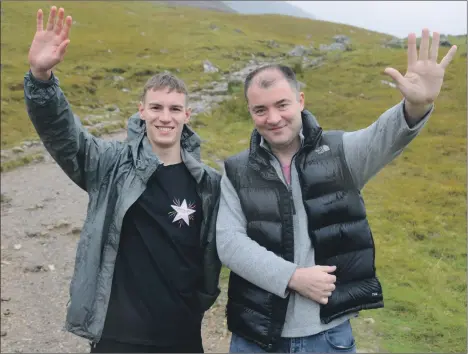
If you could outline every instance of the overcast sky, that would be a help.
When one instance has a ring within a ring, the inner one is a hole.
[[[406,37],[411,31],[419,35],[422,28],[426,27],[433,31],[437,31],[441,33],[454,35],[467,33],[467,1],[462,1],[287,1],[313,14],[319,19],[334,22],[344,23],[393,35],[399,37]]]

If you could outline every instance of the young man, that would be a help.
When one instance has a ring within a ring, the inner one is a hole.
[[[454,46],[438,65],[439,34],[435,33],[429,52],[429,31],[424,29],[418,58],[415,34],[408,37],[408,68],[405,77],[390,67],[386,71],[395,81],[405,100],[384,112],[370,127],[354,132],[322,131],[312,114],[304,109],[305,101],[292,69],[278,65],[266,66],[251,73],[245,81],[245,92],[249,110],[256,128],[252,134],[249,149],[226,160],[225,171],[221,181],[221,197],[217,223],[217,247],[220,260],[232,270],[228,289],[227,322],[232,335],[230,352],[356,352],[355,343],[349,319],[361,310],[383,307],[382,289],[375,271],[375,249],[360,191],[372,176],[400,154],[422,129],[433,110],[433,104],[441,89],[445,70],[456,52]]]
[[[37,15],[37,30],[29,52],[30,70],[24,81],[26,105],[30,118],[49,153],[69,177],[89,195],[88,213],[78,246],[74,274],[70,288],[70,300],[66,323],[66,330],[92,341],[91,352],[202,352],[201,323],[204,312],[213,304],[219,293],[218,281],[221,264],[217,257],[214,234],[219,191],[220,174],[201,163],[199,154],[200,138],[187,127],[191,112],[187,105],[187,91],[183,82],[170,74],[160,74],[149,79],[143,90],[139,111],[129,121],[127,142],[107,141],[92,136],[75,118],[52,70],[64,57],[72,20],[69,15],[64,21],[64,10],[52,6],[46,30],[43,30],[43,15],[40,9]]]

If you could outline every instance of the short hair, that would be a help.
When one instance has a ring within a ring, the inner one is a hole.
[[[252,80],[259,74],[267,70],[275,70],[279,71],[282,75],[288,82],[293,89],[299,94],[300,86],[296,78],[295,72],[289,67],[284,65],[278,64],[267,64],[256,69],[248,74],[245,80],[244,85],[244,93],[246,100],[248,100],[247,95],[248,90],[252,83]],[[275,80],[273,79],[264,79],[259,82],[260,87],[267,88],[274,84]]]
[[[169,92],[175,91],[184,94],[186,97],[186,103],[188,99],[188,91],[184,81],[180,79],[176,76],[167,71],[165,72],[159,73],[149,78],[145,85],[144,84],[142,95],[141,93],[140,99],[143,103],[145,101],[146,93],[150,90],[154,90],[154,91],[166,88],[169,89]]]

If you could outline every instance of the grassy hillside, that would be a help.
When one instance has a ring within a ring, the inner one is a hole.
[[[206,11],[184,7],[178,9],[162,7],[149,2],[78,2],[53,3],[57,6],[64,6],[75,22],[71,32],[71,41],[65,61],[58,66],[57,75],[77,115],[89,114],[90,109],[98,111],[108,104],[119,103],[123,116],[135,110],[140,88],[151,73],[162,70],[180,71],[180,76],[190,84],[210,82],[220,74],[204,74],[202,62],[207,59],[224,71],[228,71],[251,59],[251,54],[277,55],[291,49],[296,44],[322,43],[327,44],[333,42],[332,37],[339,33],[349,34],[350,27],[272,15],[260,19],[250,16]],[[24,139],[36,136],[24,110],[22,83],[24,73],[28,70],[27,57],[28,49],[35,31],[35,14],[39,6],[48,11],[52,3],[48,1],[29,2],[2,2],[2,88],[2,148],[10,147]],[[363,46],[371,46],[380,41],[383,35],[355,29],[352,38]],[[268,48],[268,40],[275,40],[280,46],[276,48]],[[114,82],[111,78],[116,75],[122,76],[126,81]],[[122,92],[121,88],[127,88],[131,92]],[[310,33],[313,39],[305,39]]]
[[[225,72],[235,71],[251,59],[251,55],[274,57],[289,51],[296,45],[329,44],[335,34],[349,35],[355,51],[330,54],[325,65],[314,69],[299,70],[299,79],[306,84],[305,90],[307,106],[317,117],[324,128],[354,130],[370,124],[386,109],[397,103],[401,98],[398,91],[380,82],[389,79],[381,73],[389,64],[404,71],[406,58],[405,50],[381,48],[381,42],[388,36],[347,26],[281,16],[251,16],[204,11],[189,8],[171,9],[145,2],[98,2],[54,3],[65,8],[76,22],[71,33],[71,40],[66,59],[56,71],[62,86],[76,113],[80,116],[105,110],[107,105],[118,104],[123,122],[135,110],[140,88],[151,73],[166,69],[174,71],[192,87],[216,80],[219,74],[203,74],[203,60],[207,59]],[[384,170],[365,187],[364,194],[377,246],[377,268],[385,293],[386,308],[368,312],[362,315],[375,318],[378,337],[373,339],[357,332],[360,347],[366,347],[366,342],[378,340],[384,350],[392,352],[466,352],[466,59],[459,55],[467,51],[464,43],[447,74],[445,85],[430,123],[402,156]],[[23,75],[28,70],[27,52],[35,30],[35,14],[38,7],[49,9],[50,1],[3,2],[1,56],[2,105],[1,136],[2,149],[36,136],[24,108],[22,87]],[[224,158],[247,147],[252,126],[240,88],[231,85],[232,98],[211,114],[198,116],[196,129],[207,142],[202,150],[206,159]],[[275,40],[280,47],[269,48],[268,40]],[[123,77],[124,81],[113,81],[115,74]]]

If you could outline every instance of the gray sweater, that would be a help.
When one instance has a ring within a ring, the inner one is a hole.
[[[224,173],[221,182],[221,197],[217,222],[217,249],[222,263],[241,277],[263,289],[284,298],[289,294],[288,282],[297,267],[310,267],[315,265],[314,251],[308,233],[307,217],[303,204],[297,171],[293,161],[291,165],[291,184],[296,212],[294,216],[294,263],[284,260],[249,238],[246,232],[246,219],[243,213],[238,196],[233,186]],[[413,127],[409,127],[403,112],[403,100],[401,102],[385,112],[370,127],[352,132],[346,132],[343,137],[345,159],[357,189],[362,189],[369,180],[385,166],[399,155],[408,144],[416,137],[432,114],[433,108]],[[356,315],[352,314],[337,319],[326,325],[321,323],[319,314],[320,304],[293,291],[290,295],[284,327],[282,333],[282,337],[301,337],[313,335],[333,327]],[[271,163],[275,168],[279,177],[285,182],[281,167],[276,159],[272,155]],[[268,146],[262,141],[262,146],[268,150]]]

